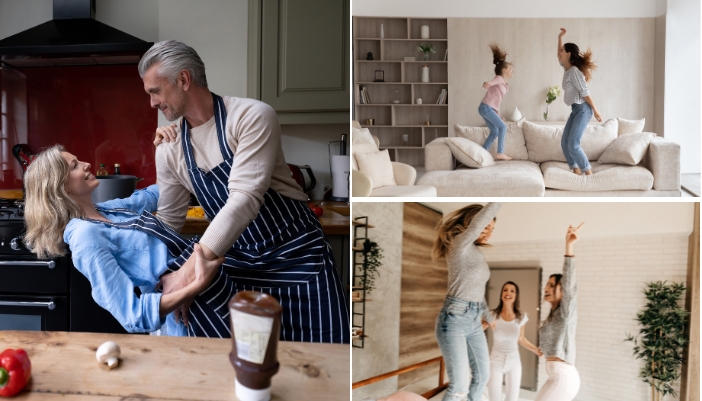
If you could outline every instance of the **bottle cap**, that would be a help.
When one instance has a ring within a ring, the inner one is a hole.
[[[243,385],[235,378],[235,393],[237,397],[240,401],[269,401],[271,397],[271,387],[259,390],[252,389],[247,387]]]
[[[114,164],[115,167],[120,167],[120,164]]]
[[[101,164],[103,163],[99,164],[100,167],[104,167],[105,165],[106,164]]]

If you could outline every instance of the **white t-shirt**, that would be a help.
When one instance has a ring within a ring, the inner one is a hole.
[[[528,320],[526,313],[522,313],[522,318],[519,320],[516,318],[508,322],[503,320],[500,316],[496,316],[494,321],[496,326],[493,330],[493,351],[507,354],[509,353],[518,352],[518,341],[521,329],[521,328]]]

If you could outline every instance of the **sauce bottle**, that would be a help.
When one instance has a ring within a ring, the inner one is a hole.
[[[121,174],[120,171],[120,164],[114,164],[114,172],[115,170],[114,174],[116,175],[120,175]]]
[[[109,174],[107,169],[105,168],[105,164],[100,164],[98,170],[97,170],[95,175],[98,176],[105,176]]]
[[[277,348],[280,331],[282,308],[275,298],[267,294],[250,291],[240,291],[229,302],[232,330],[232,350],[229,356],[231,363],[236,371],[235,392],[240,401],[269,401],[271,396],[271,378],[279,371],[279,363],[277,359]]]

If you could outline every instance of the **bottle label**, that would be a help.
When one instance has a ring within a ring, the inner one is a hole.
[[[273,323],[273,318],[254,315],[239,311],[234,309],[230,309],[231,317],[236,341],[237,355],[240,359],[259,364],[263,363],[272,329]]]

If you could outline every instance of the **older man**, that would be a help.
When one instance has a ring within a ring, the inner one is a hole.
[[[316,342],[349,342],[348,310],[330,247],[325,238],[320,223],[305,203],[307,197],[292,178],[284,158],[276,113],[269,105],[256,100],[215,95],[208,88],[204,64],[193,48],[176,41],[166,41],[155,44],[142,58],[139,64],[139,72],[152,107],[160,109],[169,122],[181,119],[178,125],[162,128],[159,133],[168,139],[156,149],[156,165],[160,195],[157,217],[178,232],[185,222],[190,194],[195,194],[211,223],[199,242],[206,258],[211,260],[226,253],[234,263],[225,267],[234,283],[235,291],[252,290],[270,294],[277,298],[283,308],[281,334],[282,340]],[[191,281],[193,261],[189,260],[176,273],[164,276],[164,293],[174,291]]]

